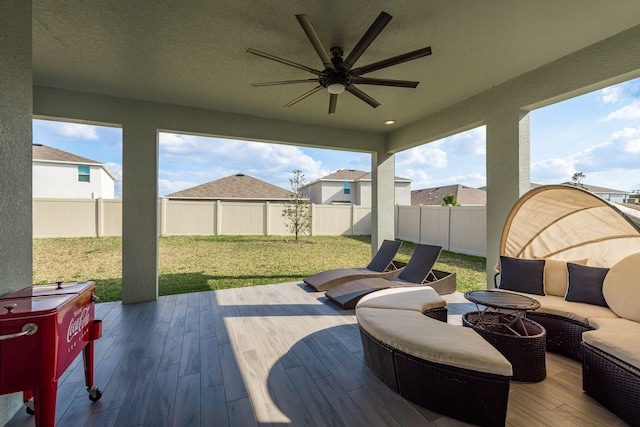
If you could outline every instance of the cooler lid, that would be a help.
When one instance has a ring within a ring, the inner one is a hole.
[[[60,286],[56,283],[57,284],[36,285],[31,287],[33,296],[53,295],[68,294],[79,294],[84,292],[90,287],[94,286],[94,282],[90,281],[84,282],[65,282],[60,284]]]
[[[53,295],[7,298],[6,296],[0,299],[0,320],[4,320],[30,316],[39,315],[45,315],[56,312],[60,306],[64,305],[71,299],[75,298],[77,294],[71,294]]]

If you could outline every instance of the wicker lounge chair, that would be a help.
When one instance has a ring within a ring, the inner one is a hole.
[[[451,273],[438,272],[442,275],[437,275],[432,269],[442,249],[442,246],[418,244],[409,261],[397,277],[388,279],[375,277],[349,281],[333,288],[326,292],[326,296],[333,302],[346,309],[354,308],[357,302],[365,295],[375,291],[393,287],[418,286],[426,284],[433,286],[433,283],[443,280],[453,281],[455,290],[455,274]]]
[[[354,280],[373,277],[391,278],[400,275],[401,269],[397,269],[393,263],[393,259],[397,253],[402,243],[401,241],[384,240],[380,248],[369,264],[366,268],[344,268],[328,270],[308,277],[304,279],[304,283],[309,287],[316,291],[325,291],[342,284]]]

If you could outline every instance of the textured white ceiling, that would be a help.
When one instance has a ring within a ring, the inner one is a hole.
[[[402,126],[491,88],[501,83],[640,23],[640,0],[484,0],[367,0],[253,0],[160,1],[154,0],[33,0],[34,32],[33,40],[34,82],[41,85],[184,105],[284,120],[360,130],[385,131],[384,120],[394,119]],[[256,82],[312,78],[312,74],[246,53],[247,48],[253,48],[322,70],[322,64],[295,18],[295,14],[307,14],[326,48],[336,45],[343,47],[346,55],[383,9],[394,18],[360,59],[356,67],[427,46],[432,46],[433,55],[368,74],[372,77],[421,81],[417,89],[370,86],[358,87],[383,104],[375,110],[349,93],[340,94],[336,114],[327,115],[329,95],[323,90],[287,109],[283,105],[312,88],[313,83],[253,88],[250,84]]]

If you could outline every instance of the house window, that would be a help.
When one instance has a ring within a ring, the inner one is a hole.
[[[90,167],[88,166],[78,166],[78,182],[90,182]]]
[[[343,188],[343,194],[348,195],[350,194],[351,187],[349,182],[345,182]]]

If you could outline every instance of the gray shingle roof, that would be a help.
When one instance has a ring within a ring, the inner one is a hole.
[[[89,164],[96,164],[100,165],[103,163],[86,158],[51,147],[39,144],[32,144],[32,152],[33,160],[47,161],[66,162]]]
[[[625,191],[612,189],[603,187],[595,186],[582,183],[583,187],[589,191],[596,193],[618,194],[629,194],[629,192]],[[572,185],[572,183],[570,182],[564,182],[561,184],[568,185]]]
[[[411,191],[411,202],[412,206],[425,205],[441,205],[443,197],[453,194],[456,195],[456,199],[457,203],[462,205],[481,204],[486,204],[486,191],[461,185],[451,185]]]
[[[169,199],[182,199],[186,198],[191,199],[195,198],[202,199],[224,199],[247,200],[288,200],[293,193],[284,189],[263,181],[241,173],[233,175],[166,195],[165,197]]]
[[[358,170],[350,169],[342,169],[321,178],[317,181],[329,180],[342,181],[350,181],[371,180],[372,178],[371,173]],[[411,180],[404,178],[396,176],[395,179],[397,181],[405,181],[410,182]]]

